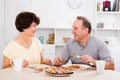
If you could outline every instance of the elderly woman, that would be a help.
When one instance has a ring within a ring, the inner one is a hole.
[[[19,58],[23,58],[24,59],[23,62],[23,67],[25,67],[29,65],[30,64],[40,64],[44,63],[50,65],[51,65],[51,61],[48,59],[45,60],[43,57],[42,51],[42,47],[40,41],[36,38],[32,36],[34,36],[36,31],[37,31],[37,25],[38,25],[40,21],[39,19],[34,13],[30,12],[22,12],[18,14],[16,18],[15,25],[16,25],[16,29],[20,32],[19,37],[18,35],[15,39],[8,43],[8,44],[5,49],[3,53],[3,66],[1,67],[5,68],[11,66],[10,63],[11,59]]]

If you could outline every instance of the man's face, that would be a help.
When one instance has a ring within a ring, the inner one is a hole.
[[[86,35],[86,29],[88,28],[86,28],[82,25],[83,21],[81,20],[75,20],[74,24],[73,22],[73,27],[72,32],[74,36],[74,39],[78,41],[82,40]]]

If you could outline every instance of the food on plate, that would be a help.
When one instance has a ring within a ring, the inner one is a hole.
[[[86,67],[82,66],[81,66],[77,64],[72,64],[68,66],[66,66],[66,68],[71,69],[84,69]]]
[[[50,73],[56,73],[57,67],[49,67],[49,69],[48,67],[46,71]]]
[[[72,73],[74,72],[70,72],[72,71],[64,67],[59,67],[51,66],[53,67],[48,67],[46,70],[46,72],[50,73],[59,74],[65,74]]]
[[[43,70],[43,68],[35,68],[35,71],[36,73],[44,71]]]

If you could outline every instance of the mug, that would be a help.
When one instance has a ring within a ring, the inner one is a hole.
[[[11,66],[13,67],[16,72],[20,72],[22,70],[23,60],[24,59],[18,58],[14,59],[13,58],[10,62]]]
[[[114,59],[114,70],[116,71],[120,71],[120,57],[119,56],[115,56]]]
[[[103,60],[98,60],[97,59],[96,64],[97,73],[103,73],[105,68],[105,63],[107,63]]]

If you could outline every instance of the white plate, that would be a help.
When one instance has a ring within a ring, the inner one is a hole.
[[[65,65],[62,65],[65,67],[69,69],[75,70],[78,69],[76,70],[80,69],[78,70],[84,70],[89,68],[93,68],[91,66],[83,64],[69,64]],[[76,65],[80,67],[81,68],[69,68],[70,66],[74,66],[72,65]]]
[[[29,65],[28,67],[33,69],[37,68],[41,67],[39,68],[43,68],[48,67],[48,65],[42,64],[31,64],[33,65]]]

